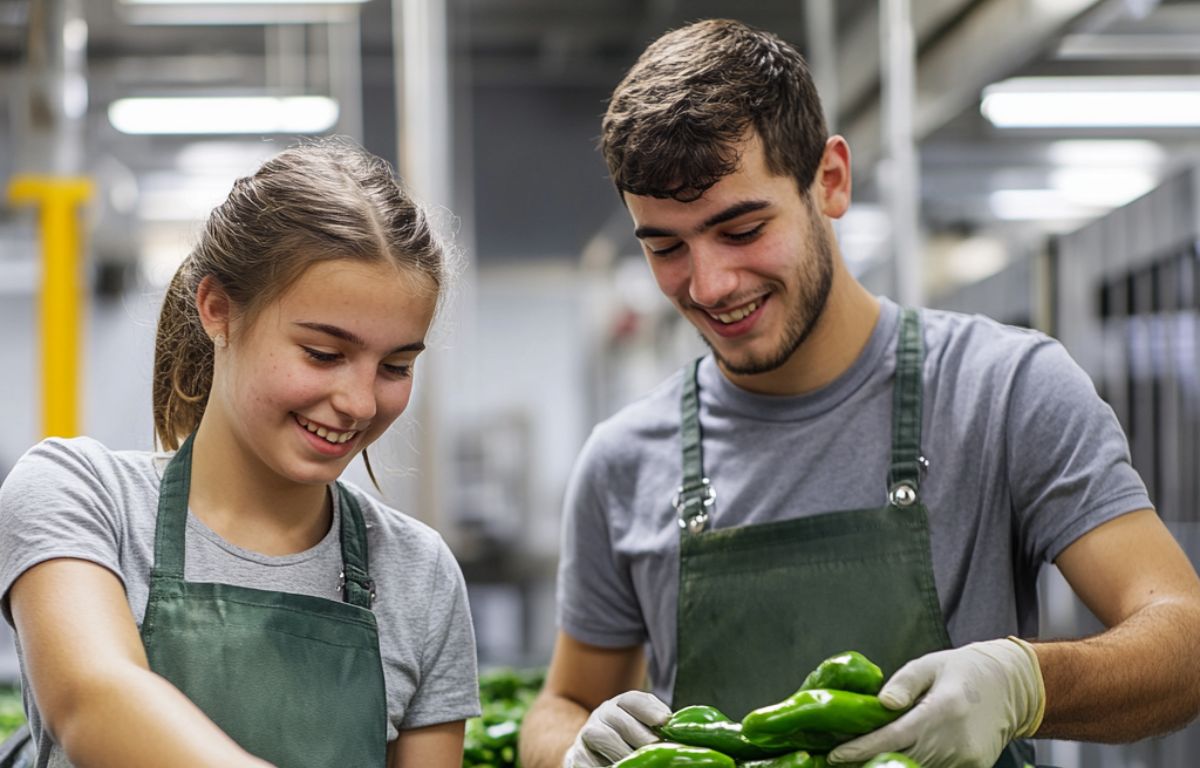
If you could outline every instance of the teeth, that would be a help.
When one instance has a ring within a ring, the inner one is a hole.
[[[335,432],[324,427],[313,424],[306,419],[297,415],[298,422],[309,431],[315,434],[333,444],[342,444],[353,438],[358,432],[353,430],[343,432]]]
[[[727,324],[739,321],[750,315],[757,307],[757,302],[752,302],[741,308],[730,311],[732,312],[718,314],[717,317],[720,321]]]

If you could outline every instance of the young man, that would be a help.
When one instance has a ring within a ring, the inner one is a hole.
[[[1200,579],[1152,508],[1113,413],[1058,343],[1040,334],[948,312],[907,310],[865,291],[844,266],[830,225],[851,203],[850,149],[841,137],[827,136],[817,95],[800,54],[777,37],[728,21],[704,21],[669,33],[651,45],[617,88],[603,123],[602,149],[659,287],[705,339],[712,353],[596,428],[579,459],[567,496],[558,599],[560,630],[546,684],[522,731],[522,761],[529,768],[607,765],[649,740],[674,706],[711,703],[733,718],[789,695],[822,658],[847,649],[861,650],[890,676],[879,697],[886,707],[912,709],[884,728],[841,745],[829,755],[834,764],[901,750],[928,767],[1018,765],[1031,758],[1024,737],[1128,741],[1180,727],[1200,711]],[[1026,642],[1037,635],[1036,577],[1042,563],[1054,563],[1108,631],[1082,641]],[[652,693],[638,692],[647,674]]]

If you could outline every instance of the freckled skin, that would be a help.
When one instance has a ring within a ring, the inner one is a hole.
[[[252,471],[271,473],[277,480],[304,485],[323,485],[336,479],[357,453],[376,440],[407,407],[413,387],[413,377],[396,376],[385,365],[413,365],[417,351],[395,352],[397,347],[423,341],[434,313],[435,296],[428,278],[384,264],[339,260],[314,264],[277,300],[245,326],[235,318],[230,327],[230,346],[217,368],[207,411],[234,438],[230,447],[241,456],[242,466]],[[359,430],[352,451],[333,458],[314,450],[296,415],[336,431]],[[365,347],[296,324],[317,323],[343,329],[362,339]],[[338,358],[331,362],[315,360],[305,348]]]

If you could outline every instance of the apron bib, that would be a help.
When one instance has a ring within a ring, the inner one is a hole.
[[[675,499],[681,531],[676,674],[672,708],[709,703],[737,721],[752,710],[781,700],[794,693],[804,675],[829,656],[848,650],[860,651],[881,667],[886,679],[910,659],[951,646],[935,588],[927,512],[917,493],[926,463],[920,454],[923,356],[920,322],[916,310],[902,311],[893,399],[892,446],[887,506],[825,513],[736,528],[706,530],[717,496],[703,470],[696,361],[684,379],[682,402],[683,483]],[[1034,759],[1029,744],[1013,744],[1002,755],[995,768],[1021,768]]]
[[[386,761],[386,695],[375,616],[370,609],[374,587],[368,573],[366,529],[356,500],[338,483],[345,603],[311,596],[184,580],[184,545],[193,437],[188,438],[165,470],[160,494],[150,595],[141,631],[151,669],[173,683],[244,749],[282,768],[301,768],[340,765],[384,768]]]

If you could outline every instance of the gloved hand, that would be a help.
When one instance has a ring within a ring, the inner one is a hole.
[[[654,695],[640,691],[627,691],[604,702],[592,712],[564,758],[563,768],[594,768],[611,765],[640,747],[661,740],[651,727],[664,724],[671,716],[671,709]]]
[[[893,675],[878,694],[883,706],[901,710],[916,701],[915,707],[890,724],[838,747],[829,754],[829,763],[862,761],[883,752],[901,752],[928,768],[991,768],[1009,741],[1033,735],[1040,726],[1044,710],[1045,692],[1037,655],[1028,643],[1013,637],[975,643],[959,648],[931,653],[909,662]]]

